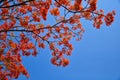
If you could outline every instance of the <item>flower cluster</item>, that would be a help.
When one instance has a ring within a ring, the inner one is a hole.
[[[43,49],[47,47],[48,47],[51,52],[52,57],[50,62],[54,65],[58,66],[62,66],[64,67],[70,64],[69,59],[66,58],[66,56],[70,56],[72,54],[73,46],[71,43],[71,39],[75,38],[76,42],[82,39],[82,36],[85,30],[83,28],[81,19],[83,18],[86,20],[93,21],[93,26],[98,29],[99,29],[104,22],[108,26],[109,26],[113,23],[115,14],[115,11],[110,12],[105,15],[103,10],[97,10],[97,0],[0,0],[0,80],[6,80],[17,79],[20,75],[21,74],[26,75],[24,76],[29,77],[29,75],[27,71],[22,63],[22,56],[28,56],[32,55],[33,56],[37,56],[38,52],[39,49]]]

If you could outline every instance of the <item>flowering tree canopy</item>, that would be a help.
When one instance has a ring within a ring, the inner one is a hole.
[[[107,26],[111,25],[114,20],[115,12],[116,11],[112,11],[106,14],[104,14],[104,10],[97,10],[97,0],[0,0],[0,80],[2,80],[17,79],[21,73],[27,77],[29,77],[29,75],[22,63],[22,56],[28,56],[32,55],[35,56],[39,53],[38,52],[37,50],[41,48],[43,49],[47,47],[51,50],[51,55],[53,56],[51,59],[51,63],[57,66],[66,66],[70,63],[68,59],[63,56],[65,55],[70,56],[72,52],[73,48],[72,44],[70,42],[71,39],[74,38],[78,41],[81,40],[82,35],[85,30],[84,29],[80,20],[83,19],[88,20],[93,22],[93,26],[98,29],[99,29],[101,25],[105,22],[106,26]],[[54,17],[50,19],[54,22],[51,24],[52,23],[47,24],[44,22],[47,22],[49,16]]]

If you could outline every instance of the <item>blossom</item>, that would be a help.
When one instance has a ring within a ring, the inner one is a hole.
[[[51,15],[58,16],[60,15],[60,12],[58,8],[52,8],[54,9],[50,10]]]
[[[68,65],[69,64],[69,60],[65,58],[62,59],[62,64],[64,67]]]
[[[108,13],[105,17],[104,19],[107,26],[111,25],[114,20],[114,17],[112,13]]]
[[[102,20],[100,19],[95,19],[94,24],[93,23],[94,27],[96,27],[98,30],[100,28],[101,24],[103,24]]]

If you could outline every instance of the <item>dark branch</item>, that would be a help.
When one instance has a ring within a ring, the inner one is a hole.
[[[34,30],[28,30],[24,29],[18,30],[0,30],[0,34],[2,32],[33,32],[39,30],[52,28],[58,27],[56,26],[61,23],[69,20],[70,19],[65,19],[67,20],[62,20],[59,22],[58,22],[50,27],[45,27]],[[15,26],[18,27],[20,26]]]
[[[17,6],[26,5],[27,2],[35,1],[33,0],[27,0],[29,1],[25,1],[21,3],[15,4],[8,6],[0,6],[0,8],[9,8]]]
[[[32,30],[27,30],[21,29],[23,30],[1,30],[0,33],[3,32],[32,32]]]

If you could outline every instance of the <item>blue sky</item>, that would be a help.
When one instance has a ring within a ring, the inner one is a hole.
[[[57,67],[51,64],[50,61],[51,55],[50,51],[46,48],[45,50],[40,50],[40,54],[36,57],[23,57],[23,63],[30,74],[30,78],[27,80],[120,80],[120,5],[120,0],[99,0],[98,5],[98,9],[102,8],[106,11],[104,12],[108,12],[112,10],[116,10],[117,15],[116,15],[114,23],[111,26],[107,27],[104,25],[102,25],[101,29],[95,29],[90,21],[85,21],[83,20],[82,22],[85,29],[85,32],[82,40],[78,42],[74,41],[72,41],[74,48],[74,49],[71,56],[67,58],[71,59],[70,60],[70,65],[66,67]],[[20,76],[19,80],[26,80],[26,77],[22,76]]]

